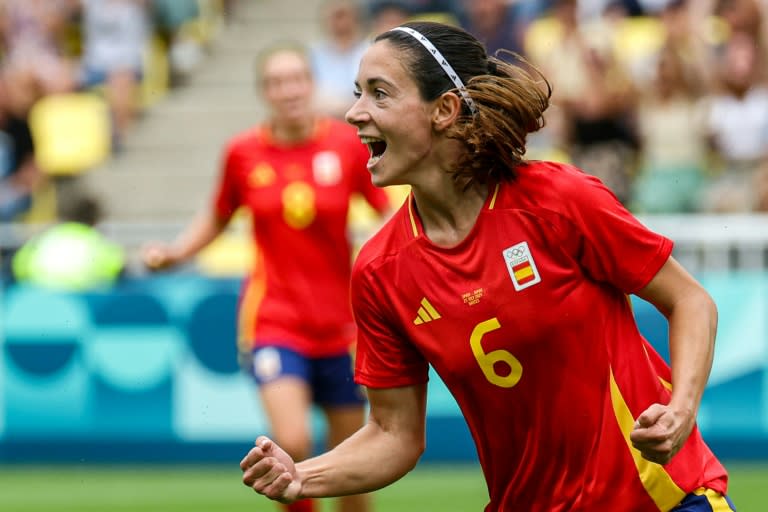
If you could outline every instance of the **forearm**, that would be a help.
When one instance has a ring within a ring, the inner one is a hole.
[[[212,213],[206,212],[197,216],[187,228],[178,235],[171,245],[171,249],[174,260],[181,262],[186,260],[193,256],[219,236],[226,226],[226,221],[218,220]]]
[[[695,417],[712,367],[717,321],[717,311],[714,303],[705,291],[701,290],[681,299],[669,313],[669,337],[672,372],[672,394],[670,405],[675,408],[687,410]]]
[[[369,492],[387,486],[405,475],[416,465],[424,447],[423,436],[406,437],[401,433],[389,432],[383,429],[374,421],[369,421],[363,428],[332,450],[324,454],[297,464],[298,473],[302,482],[302,497],[311,498],[339,496]]]

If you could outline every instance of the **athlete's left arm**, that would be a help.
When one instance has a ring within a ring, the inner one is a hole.
[[[648,284],[636,294],[651,303],[666,317],[669,323],[669,339],[672,376],[672,394],[669,404],[653,404],[638,417],[630,439],[646,459],[662,464],[666,463],[678,452],[689,436],[694,426],[699,406],[712,366],[717,320],[717,311],[715,303],[708,292],[671,256]]]

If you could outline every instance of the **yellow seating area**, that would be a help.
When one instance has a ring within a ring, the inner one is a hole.
[[[609,44],[616,59],[629,66],[634,62],[645,60],[653,56],[662,46],[666,37],[666,32],[660,20],[654,17],[637,16],[625,18],[608,30],[609,36]],[[558,44],[563,36],[563,29],[559,21],[551,17],[543,17],[533,21],[526,33],[524,44],[526,53],[533,62],[542,61],[553,46]]]
[[[98,95],[91,93],[62,93],[43,97],[31,108],[29,122],[35,145],[36,160],[41,170],[50,175],[73,175],[92,169],[108,158],[111,150],[110,141],[110,118],[106,102]]]
[[[96,168],[112,155],[112,121],[102,86],[97,86],[89,90],[44,96],[33,105],[29,115],[29,122],[35,146],[35,155],[41,171],[52,177],[75,176]],[[168,41],[156,32],[151,37],[145,51],[141,81],[138,91],[138,103],[143,110],[151,109],[168,94],[171,86],[171,66]],[[197,16],[184,22],[180,28],[181,36],[204,47],[210,44],[220,26],[224,14],[222,0],[197,0]],[[49,181],[33,193],[32,208],[19,219],[24,222],[49,222],[56,219],[56,189]],[[66,29],[63,43],[66,54],[76,60],[82,53],[82,33],[78,23],[73,23]]]

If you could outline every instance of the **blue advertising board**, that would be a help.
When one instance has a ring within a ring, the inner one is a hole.
[[[40,460],[147,461],[191,461],[238,460],[257,435],[268,431],[254,386],[236,364],[235,317],[239,280],[212,279],[192,274],[176,274],[129,281],[108,292],[65,294],[17,286],[3,291],[0,348],[0,462]],[[714,368],[702,403],[699,425],[705,437],[721,457],[768,458],[768,276],[761,273],[726,273],[698,276],[719,305],[720,318]],[[476,456],[469,435],[453,399],[435,374],[431,376],[428,406],[428,445],[425,460],[473,460]],[[668,358],[666,321],[651,305],[633,297],[639,328],[664,357]],[[323,425],[318,414],[314,421],[318,438],[322,438]]]

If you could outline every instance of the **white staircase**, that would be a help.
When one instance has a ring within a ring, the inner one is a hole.
[[[87,173],[82,179],[83,185],[102,199],[109,223],[160,224],[184,222],[209,201],[214,180],[218,170],[223,146],[230,137],[263,119],[264,111],[254,84],[254,63],[259,50],[273,42],[283,40],[310,41],[319,36],[319,0],[238,0],[228,23],[223,25],[200,67],[184,85],[172,91],[146,112],[126,139],[122,151],[103,166]]]

